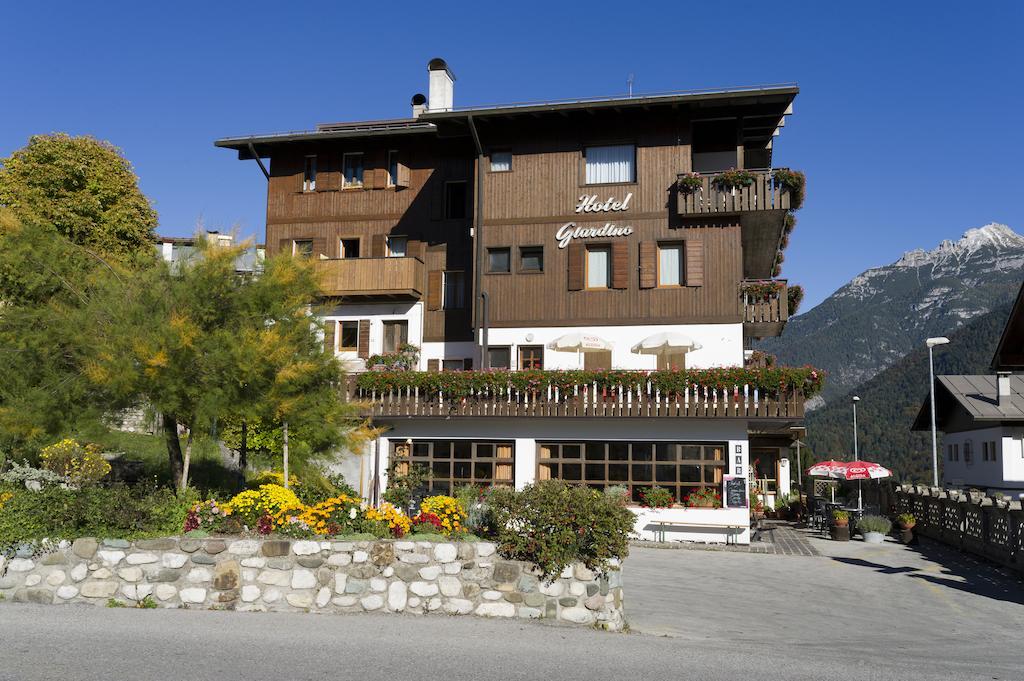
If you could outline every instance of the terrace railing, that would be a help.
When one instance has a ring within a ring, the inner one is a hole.
[[[683,215],[729,214],[748,211],[787,210],[791,208],[790,195],[788,189],[773,181],[770,170],[750,171],[754,176],[753,183],[749,186],[733,188],[719,188],[713,180],[718,173],[702,173],[702,183],[700,187],[688,190],[680,188],[678,192],[678,214]]]
[[[593,384],[577,385],[566,391],[554,386],[533,390],[522,390],[512,386],[478,389],[464,395],[446,395],[443,391],[429,392],[414,386],[377,390],[358,389],[355,377],[348,377],[348,392],[351,400],[364,404],[366,415],[382,417],[649,417],[761,419],[798,419],[804,416],[804,395],[797,389],[772,394],[747,385],[737,385],[727,388],[712,388],[695,385],[679,392],[663,393],[645,379],[646,374],[638,372],[638,379],[610,387]]]
[[[898,513],[912,513],[916,520],[914,531],[921,535],[988,559],[1024,574],[1024,513],[1019,502],[983,496],[979,494],[936,490],[924,487],[902,486],[896,491],[896,508]]]
[[[768,293],[760,292],[741,286],[741,296],[743,304],[744,323],[753,324],[771,324],[787,321],[789,316],[788,305],[787,282],[783,280],[771,280],[777,287],[775,291]],[[758,282],[744,282],[744,284],[755,284]]]

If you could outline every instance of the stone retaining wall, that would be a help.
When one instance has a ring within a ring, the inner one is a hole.
[[[148,597],[159,606],[264,611],[439,613],[491,617],[549,619],[616,630],[623,626],[621,572],[613,570],[603,579],[580,565],[566,570],[550,584],[541,582],[530,564],[500,559],[492,543],[437,543],[422,541],[303,541],[184,537],[135,541],[81,538],[35,557],[27,549],[11,559],[0,558],[0,593],[9,601],[44,603],[91,603],[104,606],[113,598],[131,607]]]

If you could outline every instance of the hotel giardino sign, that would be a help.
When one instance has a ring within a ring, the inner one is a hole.
[[[634,231],[631,226],[620,226],[613,223],[606,223],[602,226],[596,227],[581,226],[572,221],[561,226],[555,235],[559,250],[566,248],[573,239],[619,237],[630,236]],[[581,195],[574,211],[579,214],[588,213],[595,213],[618,212],[628,210],[633,194],[629,192],[624,199],[620,200],[610,197],[602,203],[596,195]]]

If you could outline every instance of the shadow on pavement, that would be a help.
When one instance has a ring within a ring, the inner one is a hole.
[[[1004,574],[993,566],[939,545],[923,542],[911,549],[922,558],[941,567],[939,575],[916,567],[887,565],[858,558],[844,557],[831,557],[834,561],[857,567],[867,567],[881,574],[894,575],[904,575],[936,585],[995,600],[1024,606],[1024,585],[1018,580]]]

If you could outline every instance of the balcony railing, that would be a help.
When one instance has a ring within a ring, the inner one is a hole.
[[[320,277],[321,292],[326,296],[401,297],[418,298],[422,296],[424,273],[424,262],[416,257],[378,257],[374,258],[351,258],[318,260],[314,261],[314,266]]]
[[[718,173],[702,174],[702,184],[699,188],[685,189],[680,185],[678,192],[678,214],[683,215],[704,215],[729,214],[749,211],[788,210],[791,206],[789,190],[773,181],[771,171],[750,171],[754,176],[753,184],[745,187],[731,188],[718,188],[713,179]]]
[[[348,379],[349,398],[364,405],[366,415],[380,417],[644,417],[764,419],[798,419],[804,416],[804,395],[800,389],[791,389],[771,394],[747,385],[738,385],[727,388],[711,388],[695,385],[679,392],[663,393],[653,387],[641,371],[636,380],[612,386],[577,385],[566,391],[551,386],[537,390],[521,390],[511,386],[478,389],[465,396],[446,396],[443,391],[428,393],[417,386],[379,390],[357,389],[353,376]]]
[[[740,293],[743,304],[743,319],[745,324],[768,324],[772,325],[787,322],[789,314],[787,282],[783,280],[772,280],[768,282],[743,282]]]

